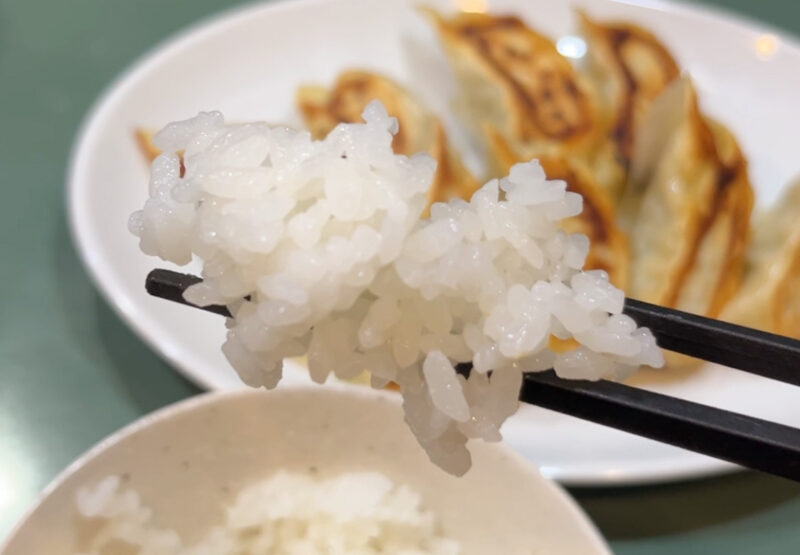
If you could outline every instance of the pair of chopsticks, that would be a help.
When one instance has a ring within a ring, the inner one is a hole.
[[[525,373],[520,396],[521,401],[775,475],[800,482],[800,430],[787,426],[605,380],[596,382],[560,379],[551,371]],[[793,385],[800,385],[800,341],[626,298],[624,312],[640,325],[650,328],[660,347]],[[146,289],[151,295],[191,306],[182,296],[186,288],[203,280],[196,276],[156,268],[147,276]],[[197,307],[223,316],[231,316],[226,306]]]

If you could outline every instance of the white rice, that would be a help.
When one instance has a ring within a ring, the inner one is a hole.
[[[440,525],[432,512],[423,508],[421,497],[407,486],[396,484],[378,472],[348,473],[324,480],[310,475],[280,472],[266,480],[253,484],[240,491],[233,504],[225,508],[226,522],[211,529],[198,541],[189,545],[174,531],[160,527],[154,521],[153,511],[142,503],[137,491],[123,486],[116,475],[79,491],[76,500],[79,514],[97,525],[80,555],[107,555],[111,553],[138,553],[142,555],[315,555],[330,555],[388,553],[453,555],[462,552],[458,543],[442,536]]]
[[[341,124],[322,141],[312,141],[308,133],[263,124],[225,125],[220,113],[203,113],[190,120],[169,125],[154,138],[164,153],[153,162],[149,201],[129,222],[144,252],[183,265],[194,257],[202,258],[204,282],[189,289],[184,297],[197,305],[226,304],[232,312],[223,351],[246,384],[273,388],[280,381],[283,358],[307,354],[311,377],[322,384],[331,373],[346,380],[368,370],[377,388],[393,380],[401,386],[407,422],[433,461],[454,474],[462,474],[470,467],[467,438],[500,439],[499,426],[516,410],[522,372],[554,368],[559,376],[578,379],[624,378],[641,365],[659,366],[664,362],[651,333],[621,313],[625,294],[611,285],[603,271],[581,272],[589,244],[585,235],[564,233],[559,222],[580,212],[583,200],[561,181],[548,181],[537,161],[514,166],[507,178],[486,183],[469,202],[458,200],[432,206],[430,220],[420,220],[435,164],[426,154],[409,158],[392,153],[391,142],[398,123],[375,101],[364,111],[365,124]],[[577,340],[578,348],[560,355],[548,348],[551,337]],[[455,373],[454,363],[472,362],[475,367],[468,381]],[[185,176],[181,179],[178,152],[184,150]]]

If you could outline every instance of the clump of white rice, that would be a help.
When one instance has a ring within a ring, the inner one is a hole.
[[[79,491],[76,499],[79,515],[99,524],[83,548],[82,555],[106,555],[110,552],[168,555],[231,555],[260,554],[303,555],[323,554],[330,555],[388,553],[452,555],[462,552],[458,543],[443,536],[434,514],[423,507],[421,496],[407,486],[394,484],[388,477],[376,472],[347,473],[326,479],[281,471],[265,481],[255,483],[243,489],[227,509],[225,523],[213,528],[195,543],[188,546],[175,531],[156,526],[152,509],[144,505],[136,491],[123,486],[119,477],[112,476]]]
[[[508,177],[488,182],[471,199],[433,205],[430,219],[420,219],[436,164],[427,155],[395,156],[390,145],[398,123],[375,101],[364,110],[364,124],[340,124],[323,141],[312,141],[308,133],[264,124],[226,125],[220,113],[204,113],[190,120],[168,125],[154,140],[165,153],[153,162],[149,201],[129,221],[145,252],[182,265],[196,256],[203,260],[203,283],[189,289],[184,297],[197,305],[226,304],[232,313],[223,352],[244,381],[251,386],[275,387],[281,378],[283,358],[307,354],[311,377],[320,384],[332,373],[345,380],[370,371],[374,387],[393,381],[400,385],[408,424],[435,463],[458,475],[470,468],[467,438],[500,439],[499,427],[517,408],[522,372],[553,368],[561,378],[590,379],[626,377],[640,365],[660,366],[664,361],[651,333],[621,313],[625,294],[611,285],[603,271],[581,271],[590,244],[584,235],[564,233],[559,222],[582,211],[582,199],[561,181],[548,181],[538,161],[514,166]],[[559,354],[549,348],[551,337],[576,340],[578,348]],[[474,368],[468,380],[454,371],[455,363],[471,362]],[[185,176],[181,177],[178,151],[184,151]]]

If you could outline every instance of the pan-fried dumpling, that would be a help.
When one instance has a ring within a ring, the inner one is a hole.
[[[672,83],[655,101],[642,121],[631,164],[631,176],[621,206],[624,229],[629,232],[631,259],[628,287],[629,296],[657,304],[715,317],[734,294],[740,283],[754,194],[748,180],[746,162],[733,136],[720,124],[706,119],[700,113],[694,88],[687,78]]]
[[[796,181],[771,210],[759,215],[753,222],[751,243],[747,251],[746,273],[741,287],[732,300],[722,311],[721,319],[779,334],[800,338],[800,224],[797,219],[800,212],[800,181]]]
[[[448,19],[428,9],[460,85],[463,95],[457,102],[457,109],[470,125],[477,140],[483,142],[487,125],[498,131],[513,144],[533,143],[538,148],[555,144],[565,155],[584,154],[593,147],[599,132],[595,102],[588,83],[576,72],[568,60],[559,54],[551,40],[529,28],[517,17],[462,12]]]
[[[609,141],[603,143],[595,159],[595,175],[602,181],[624,183],[633,154],[635,133],[643,116],[653,101],[680,73],[678,66],[670,53],[653,34],[633,24],[620,22],[598,22],[591,19],[584,12],[578,11],[582,31],[588,42],[589,72],[599,94],[600,108]]]
[[[589,170],[580,161],[555,154],[520,153],[514,150],[499,132],[490,132],[488,141],[491,157],[496,165],[493,171],[499,175],[506,175],[510,167],[517,163],[537,157],[549,179],[566,181],[568,190],[581,194],[583,198],[583,209],[581,214],[563,221],[564,229],[571,233],[584,233],[590,240],[590,249],[585,265],[585,269],[600,269],[606,271],[610,280],[615,286],[624,289],[627,281],[628,263],[628,252],[627,239],[615,222],[615,209],[607,194],[594,178]]]
[[[464,166],[459,157],[450,147],[443,127],[439,119],[428,112],[411,94],[389,79],[371,72],[351,70],[341,73],[331,89],[315,86],[302,86],[297,93],[297,104],[307,127],[315,139],[323,138],[338,124],[344,122],[349,123],[361,121],[361,114],[368,103],[375,99],[380,100],[389,114],[398,119],[399,131],[394,137],[393,148],[397,154],[411,155],[420,152],[428,152],[437,162],[437,168],[429,195],[429,203],[448,200],[453,197],[468,199],[480,185]]]

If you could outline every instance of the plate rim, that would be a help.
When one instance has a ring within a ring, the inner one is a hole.
[[[162,57],[174,54],[198,41],[257,13],[304,9],[317,5],[335,3],[339,0],[273,0],[248,3],[211,13],[175,31],[136,57],[103,88],[81,120],[69,151],[64,198],[67,225],[73,245],[95,289],[129,329],[175,371],[202,390],[200,397],[209,392],[245,389],[244,384],[230,385],[193,370],[193,364],[155,339],[142,322],[135,306],[130,305],[126,292],[115,281],[96,252],[96,242],[81,221],[85,209],[80,202],[81,178],[85,170],[84,152],[92,141],[105,114],[138,78],[159,64]],[[542,472],[547,478],[568,486],[585,487],[606,487],[657,484],[699,479],[732,473],[742,468],[729,462],[704,457],[677,465],[666,462],[656,467],[627,468],[624,472],[606,472],[577,468],[566,470],[562,467],[543,467]],[[638,7],[687,16],[720,20],[748,32],[767,33],[773,35],[800,57],[800,39],[785,30],[723,7],[690,3],[685,0],[601,0],[608,3]],[[410,3],[414,0],[397,0]]]

